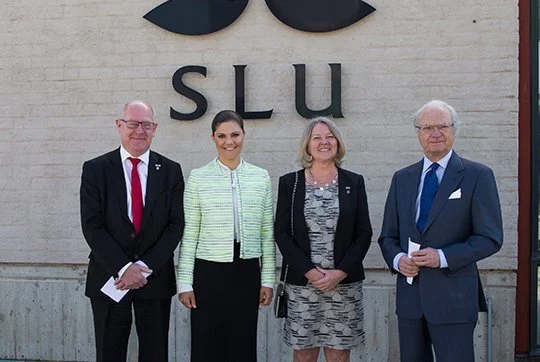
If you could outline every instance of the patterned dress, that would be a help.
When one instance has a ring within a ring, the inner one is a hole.
[[[285,321],[285,331],[284,340],[286,344],[294,349],[302,349],[316,347],[329,347],[335,349],[352,349],[359,346],[365,339],[363,328],[362,281],[348,284],[338,284],[337,288],[330,292],[322,292],[311,285],[301,286],[287,284],[288,300],[288,315]],[[334,236],[339,214],[338,186],[334,185],[324,188],[314,187],[306,182],[305,211],[305,217],[309,232],[312,262],[317,266],[326,269],[334,269]]]

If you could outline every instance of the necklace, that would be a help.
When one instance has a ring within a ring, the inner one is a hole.
[[[323,190],[328,187],[337,183],[338,174],[336,170],[336,172],[333,178],[327,182],[323,182],[319,180],[312,174],[311,169],[308,169],[308,172],[311,183],[316,187],[317,187],[321,190]]]

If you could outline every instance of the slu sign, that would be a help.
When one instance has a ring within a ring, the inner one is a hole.
[[[331,71],[331,103],[328,107],[318,110],[314,110],[307,107],[306,102],[306,73],[305,64],[294,64],[295,72],[295,105],[298,114],[305,118],[311,118],[318,115],[324,116],[331,115],[335,118],[343,118],[341,107],[341,64],[329,64]],[[182,67],[177,70],[173,76],[173,87],[178,93],[195,102],[196,108],[194,112],[188,114],[179,112],[170,107],[170,117],[177,120],[193,120],[203,116],[207,109],[208,103],[203,94],[185,85],[182,78],[186,73],[197,73],[206,77],[207,71],[207,67],[192,65]],[[236,112],[240,114],[244,119],[268,119],[272,117],[273,109],[262,111],[247,111],[245,103],[245,69],[248,65],[234,65],[235,71],[235,94]]]
[[[169,0],[148,12],[143,18],[171,32],[186,35],[201,35],[213,33],[230,25],[240,17],[250,0]],[[375,8],[360,0],[265,0],[268,7],[274,16],[287,26],[307,32],[329,32],[350,26],[375,11]],[[341,101],[341,64],[329,64],[331,71],[331,101],[329,106],[323,109],[315,110],[308,108],[306,104],[306,75],[305,64],[294,64],[295,72],[295,104],[298,114],[305,118],[311,118],[318,115],[331,115],[336,118],[342,118]],[[191,113],[182,113],[170,107],[170,117],[177,120],[193,120],[203,116],[209,104],[203,94],[187,86],[183,81],[183,76],[188,73],[197,73],[206,77],[207,67],[195,65],[180,67],[173,76],[172,81],[175,91],[196,103],[196,109]],[[245,103],[245,69],[248,65],[234,65],[235,73],[235,95],[236,111],[245,119],[270,119],[274,109],[262,111],[247,111]]]

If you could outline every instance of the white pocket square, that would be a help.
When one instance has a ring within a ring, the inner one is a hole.
[[[458,189],[452,193],[449,197],[448,199],[460,199],[461,197],[461,189]]]

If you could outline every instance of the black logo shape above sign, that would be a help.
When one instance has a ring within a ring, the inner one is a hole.
[[[169,0],[148,12],[144,18],[158,26],[172,32],[187,35],[200,35],[213,33],[226,27],[238,19],[246,7],[249,0]],[[374,7],[360,0],[265,0],[270,11],[282,22],[288,26],[305,32],[328,32],[347,27],[362,19],[376,10]]]
[[[200,35],[212,33],[222,29],[228,26],[238,19],[247,6],[248,0],[170,0],[160,5],[147,13],[144,18],[160,27],[172,32],[187,35]]]
[[[278,20],[291,27],[302,31],[311,32],[328,32],[344,28],[353,24],[375,11],[376,9],[370,5],[360,0],[265,0],[268,7]]]

